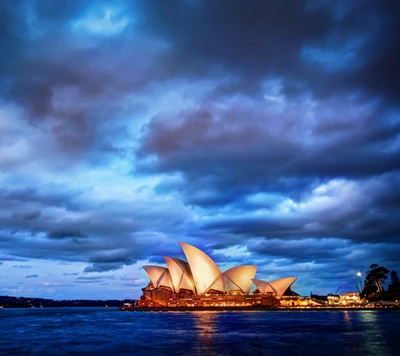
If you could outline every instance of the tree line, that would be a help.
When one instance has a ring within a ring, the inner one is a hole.
[[[400,299],[400,282],[398,274],[396,271],[390,271],[386,268],[382,266],[376,264],[372,264],[369,269],[366,273],[363,289],[361,292],[361,297],[367,299],[372,300],[377,299],[392,300],[396,300]],[[385,289],[385,285],[388,280],[390,274],[390,283],[387,288],[387,290]]]
[[[0,306],[7,308],[37,308],[44,307],[42,308],[55,307],[105,307],[106,305],[109,307],[117,307],[121,306],[125,303],[136,303],[136,301],[128,299],[122,300],[86,300],[82,299],[72,300],[57,300],[42,298],[15,297],[13,296],[0,296]]]

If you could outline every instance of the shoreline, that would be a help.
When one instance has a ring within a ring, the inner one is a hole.
[[[400,305],[381,305],[375,306],[350,306],[346,307],[342,306],[338,307],[333,306],[311,307],[278,307],[274,308],[268,307],[247,307],[243,306],[219,307],[215,306],[207,307],[141,307],[137,306],[125,307],[118,307],[118,311],[137,312],[176,312],[199,311],[279,311],[318,311],[341,310],[400,310]]]

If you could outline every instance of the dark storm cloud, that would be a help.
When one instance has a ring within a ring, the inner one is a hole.
[[[0,255],[0,260],[3,261],[19,261],[23,262],[28,261],[28,259],[20,257],[7,255]]]
[[[1,245],[2,251],[13,251],[15,255],[25,257],[0,256],[0,261],[24,261],[28,259],[49,259],[55,261],[62,261],[91,263],[85,271],[106,271],[118,269],[136,262],[137,258],[145,259],[151,252],[151,248],[146,241],[140,242],[136,241],[131,237],[124,235],[110,239],[108,235],[98,235],[92,239],[86,238],[41,238],[40,234],[32,237],[30,234],[18,233],[5,244]],[[115,234],[122,235],[119,231],[118,227],[114,227]],[[115,246],[122,246],[119,250],[115,251]],[[100,253],[99,250],[105,250]]]
[[[0,194],[0,218],[1,228],[10,230],[16,232],[24,232],[34,234],[49,231],[48,235],[50,238],[75,237],[84,237],[83,233],[78,229],[85,225],[85,219],[73,218],[68,218],[68,214],[73,214],[80,209],[75,201],[79,198],[80,193],[73,192],[72,190],[67,191],[64,187],[50,184],[39,188],[34,188],[26,187],[22,189],[4,187]],[[57,215],[57,222],[52,219]]]
[[[85,277],[83,276],[81,277],[77,277],[74,281],[74,283],[98,283],[106,281],[106,280],[115,279],[115,277],[113,276],[104,276],[100,277],[96,276],[89,276]]]
[[[149,239],[159,238],[158,234],[140,231],[150,229],[176,231],[177,225],[182,224],[188,219],[187,213],[181,205],[164,201],[148,206],[147,202],[148,198],[144,196],[142,201],[138,200],[124,204],[114,199],[108,199],[100,204],[92,204],[90,199],[79,194],[63,195],[59,186],[53,187],[57,193],[42,186],[40,190],[15,190],[3,191],[3,199],[0,204],[0,215],[1,227],[0,244],[3,251],[12,251],[27,258],[50,258],[54,260],[77,261],[92,263],[85,271],[106,271],[118,269],[133,263],[138,259],[145,259],[152,254],[152,249],[156,247],[148,244]],[[40,210],[41,214],[35,219],[26,221],[24,211],[31,212]],[[117,245],[120,250],[114,250]],[[165,246],[171,245],[166,242]],[[13,260],[18,259],[9,257]]]
[[[31,274],[33,275],[28,275],[24,277],[26,278],[36,278],[40,276],[37,274]]]
[[[267,209],[261,214],[247,214],[234,215],[223,218],[210,218],[209,222],[205,224],[205,228],[211,231],[229,232],[241,235],[271,237],[322,237],[329,236],[347,238],[362,241],[381,241],[382,237],[386,241],[398,241],[400,237],[398,218],[400,211],[397,202],[399,198],[399,175],[397,172],[362,181],[360,185],[346,183],[342,180],[324,187],[323,193],[318,190],[314,191],[309,198],[296,204],[288,201],[289,205],[281,210]],[[287,215],[287,208],[291,213]]]
[[[185,70],[189,69],[197,75],[201,75],[201,71],[215,70],[220,67],[226,68],[254,80],[271,73],[275,74],[284,71],[295,71],[297,66],[296,62],[299,52],[304,41],[316,41],[327,34],[332,25],[332,20],[329,10],[322,7],[313,11],[306,11],[303,1],[299,1],[289,6],[287,1],[274,2],[258,1],[232,1],[228,3],[223,1],[173,1],[173,3],[161,2],[154,3],[143,1],[142,5],[146,20],[144,27],[146,31],[164,38],[170,42],[174,51],[172,55],[174,60]]]
[[[147,281],[148,280],[139,280],[131,282],[127,282],[123,284],[125,286],[123,287],[128,287],[132,288],[133,287],[142,287]]]
[[[161,194],[168,194],[174,189],[182,193],[186,204],[212,209],[225,209],[227,218],[209,218],[204,224],[211,231],[264,236],[333,236],[375,241],[382,235],[391,240],[398,239],[397,206],[386,201],[397,201],[399,188],[398,174],[400,167],[398,138],[400,131],[398,107],[386,107],[394,101],[375,85],[365,86],[361,80],[367,75],[361,74],[359,80],[337,80],[342,74],[354,78],[390,46],[396,46],[392,30],[397,17],[385,6],[341,3],[337,5],[299,4],[281,15],[281,4],[254,1],[249,4],[238,1],[228,7],[222,2],[179,2],[178,10],[162,9],[164,5],[157,6],[145,5],[152,32],[169,40],[184,68],[191,68],[187,73],[215,68],[216,63],[240,76],[241,80],[257,81],[258,88],[249,95],[237,94],[246,91],[243,84],[238,86],[234,98],[228,92],[215,90],[214,97],[208,97],[192,110],[181,111],[174,118],[160,113],[146,126],[138,152],[141,170],[179,175],[179,180],[165,180],[155,189]],[[300,203],[318,186],[335,179],[346,179],[361,185],[374,175],[386,185],[386,189],[369,184],[362,193],[372,198],[364,212],[360,195],[352,204],[356,207],[337,212],[339,205],[316,214],[312,213],[287,218],[280,214],[273,216],[247,216],[241,213],[263,207],[268,215],[280,203],[289,197]],[[287,30],[292,33],[301,24],[317,14],[322,22],[304,29],[286,42],[282,40]],[[281,29],[274,21],[292,15],[290,24]],[[254,204],[250,197],[261,192],[269,196]],[[390,39],[384,44],[378,43],[374,52],[369,47],[385,35]],[[284,56],[278,65],[271,65],[274,56]],[[334,63],[335,58],[340,62],[342,57],[355,63]],[[245,26],[247,17],[253,19],[252,26]],[[186,16],[178,22],[179,11],[185,12]],[[298,91],[287,89],[293,82]],[[271,21],[264,21],[269,16],[277,16]],[[209,36],[207,31],[213,31],[218,36]],[[280,51],[277,42],[287,47]],[[276,32],[267,30],[272,23]],[[207,24],[205,32],[198,24]],[[204,42],[209,46],[207,52],[203,47]],[[309,84],[301,86],[306,77]],[[229,212],[239,211],[229,218]],[[196,59],[189,62],[185,56]],[[321,83],[329,89],[321,89]],[[381,191],[376,196],[375,188]],[[265,31],[252,31],[258,28]]]
[[[149,36],[161,36],[171,45],[171,53],[165,56],[178,56],[167,61],[164,54],[159,58],[170,76],[188,74],[187,66],[194,66],[199,69],[193,71],[197,77],[204,72],[210,73],[215,66],[236,71],[243,80],[250,79],[261,82],[267,76],[284,76],[283,91],[288,92],[294,74],[303,72],[303,77],[311,78],[310,68],[298,61],[304,44],[317,45],[326,41],[333,32],[338,32],[336,42],[344,42],[349,34],[359,35],[364,33],[362,20],[373,15],[385,19],[386,26],[370,36],[383,36],[379,31],[389,31],[394,21],[390,6],[350,6],[340,19],[335,18],[335,9],[328,6],[311,6],[305,2],[297,2],[288,6],[285,2],[233,1],[228,5],[223,1],[187,2],[178,0],[172,4],[143,2],[138,8],[144,12],[139,27],[134,30],[129,25],[118,37],[111,39],[82,35],[94,45],[80,48],[74,45],[74,35],[70,24],[89,13],[97,3],[83,3],[67,1],[65,7],[41,0],[28,6],[13,7],[9,5],[3,7],[3,37],[21,39],[16,41],[10,41],[16,53],[13,68],[5,73],[4,78],[11,78],[4,87],[9,98],[21,103],[30,114],[30,119],[56,117],[57,121],[52,122],[52,133],[60,146],[75,157],[90,150],[105,152],[110,150],[115,153],[119,151],[102,128],[111,116],[126,114],[116,100],[125,90],[134,90],[148,80],[157,79],[156,71],[137,71],[130,66],[128,76],[122,76],[112,69],[116,66],[128,69],[128,63],[136,63],[135,50],[143,46],[142,42],[136,41],[132,32],[142,31]],[[35,37],[26,18],[27,13],[36,19],[40,34]],[[117,2],[132,16],[135,10],[130,2]],[[108,67],[97,63],[97,58],[104,58],[116,64]],[[59,50],[63,55],[56,55],[52,43],[64,43]],[[122,40],[132,44],[132,50],[126,50]],[[79,101],[80,105],[63,105],[67,101],[75,102]],[[200,195],[197,200],[214,200]],[[172,63],[180,63],[174,72]],[[320,76],[326,79],[329,73],[323,72]],[[57,23],[57,31],[46,31],[53,28]],[[115,48],[123,48],[122,52],[111,50]],[[297,148],[288,146],[289,151]],[[380,53],[375,45],[375,52]],[[165,79],[163,74],[158,79]],[[96,102],[101,101],[101,108]],[[114,133],[123,132],[117,129]],[[107,131],[112,130],[111,124]]]
[[[26,3],[21,2],[16,6],[11,6],[11,3],[2,3],[1,9],[2,25],[0,34],[3,41],[11,54],[12,61],[7,61],[7,57],[1,57],[2,61],[6,61],[9,65],[3,66],[2,87],[8,97],[17,100],[30,108],[35,115],[42,115],[48,112],[52,88],[48,81],[50,80],[54,83],[57,83],[59,78],[64,75],[66,71],[57,71],[54,65],[49,58],[42,62],[36,57],[30,54],[37,52],[37,45],[51,45],[44,40],[41,42],[37,40],[37,36],[33,35],[32,23],[29,23],[27,13],[31,12],[31,18],[36,21],[35,25],[39,27],[36,31],[46,28],[46,24],[51,29],[50,22],[56,23],[60,21],[56,31],[52,31],[46,36],[60,35],[70,17],[79,13],[79,9],[73,9],[65,2],[60,7],[47,1],[36,1],[31,3],[28,7]],[[7,78],[10,85],[5,85]],[[73,1],[68,3],[73,6]],[[49,13],[53,13],[54,19]],[[30,74],[36,72],[36,75]]]
[[[367,36],[364,52],[370,44],[369,37],[381,38],[386,34],[393,34],[392,28],[396,19],[391,5],[354,6],[341,19],[336,19],[330,6],[312,6],[300,1],[295,3],[255,1],[249,2],[233,1],[228,4],[223,1],[186,2],[177,0],[173,4],[164,2],[143,2],[137,10],[130,2],[115,2],[131,16],[141,10],[139,26],[134,29],[129,25],[118,37],[112,39],[83,35],[93,45],[80,47],[74,44],[74,34],[70,26],[78,19],[107,3],[65,1],[62,6],[46,1],[35,1],[29,6],[2,6],[2,36],[14,52],[12,66],[4,72],[4,89],[7,97],[21,103],[31,114],[31,120],[56,115],[59,123],[53,127],[53,133],[60,144],[69,150],[88,149],[102,133],[97,131],[97,126],[107,120],[107,116],[119,110],[117,106],[109,105],[109,98],[116,98],[125,90],[139,87],[149,80],[166,78],[166,73],[170,76],[191,74],[197,76],[214,73],[219,68],[238,74],[244,80],[261,81],[267,76],[289,76],[300,81],[315,77],[326,79],[329,74],[299,61],[304,45],[328,45],[326,40],[338,32],[333,42],[346,43],[348,37]],[[145,45],[136,39],[133,34],[142,32],[148,36],[159,36],[171,45],[170,53],[162,53],[160,59],[166,72],[158,73],[159,69],[137,71],[128,64],[136,63],[139,58],[134,52]],[[73,101],[75,90],[79,90],[80,98],[94,100],[103,99],[101,110],[94,103],[72,109],[65,111],[62,106],[53,105],[68,98]],[[374,43],[375,54],[385,58],[394,52],[390,48],[398,42],[389,40],[384,43]],[[121,77],[110,67],[105,67],[97,62],[97,58],[104,58],[127,70],[130,75]],[[370,29],[368,18],[373,15],[382,18],[385,26],[379,27],[371,34],[363,28]],[[57,50],[63,55],[58,55],[54,47],[58,42],[63,44]],[[132,49],[127,51],[123,41],[132,44]],[[290,91],[293,86],[285,82],[285,91]],[[391,66],[381,66],[389,72]],[[32,18],[31,22],[27,21],[27,13]],[[371,78],[361,73],[360,78]],[[114,47],[122,51],[113,51]]]
[[[121,269],[125,265],[130,265],[137,262],[133,256],[133,251],[125,250],[119,249],[121,250],[112,250],[101,252],[96,253],[96,255],[89,258],[89,262],[92,264],[84,269],[84,272],[102,272]]]
[[[6,189],[1,191],[1,197],[3,201],[7,200],[11,201],[22,202],[31,201],[41,203],[58,205],[67,201],[66,199],[71,192],[64,194],[61,191],[51,195],[47,195],[40,192],[35,188],[31,187],[25,187],[22,189]]]
[[[263,256],[270,256],[274,258],[288,258],[295,262],[304,262],[317,260],[320,263],[332,262],[339,257],[344,257],[351,254],[354,250],[354,245],[348,240],[329,238],[316,239],[314,238],[302,238],[304,239],[290,240],[286,240],[284,244],[278,239],[271,239],[267,241],[263,240],[250,241],[247,247],[248,251]]]
[[[289,76],[301,82],[315,77],[323,79],[324,88],[327,78],[338,76],[298,60],[305,45],[317,47],[326,52],[338,50],[352,38],[366,38],[357,56],[365,58],[365,52],[374,44],[373,58],[368,58],[364,66],[357,66],[353,81],[360,87],[366,84],[360,81],[367,77],[379,89],[383,82],[379,75],[379,69],[385,71],[384,80],[395,83],[396,78],[385,73],[396,72],[387,62],[396,57],[399,42],[394,40],[396,31],[396,2],[376,2],[368,6],[364,2],[345,10],[340,18],[335,13],[335,6],[329,4],[319,5],[303,1],[296,2],[232,1],[228,4],[223,1],[189,2],[185,1],[163,2],[142,2],[137,9],[129,2],[120,1],[115,3],[125,9],[127,15],[133,16],[136,12],[141,19],[138,28],[128,26],[116,39],[90,38],[94,45],[80,48],[72,45],[71,23],[107,3],[66,1],[61,6],[47,1],[35,1],[29,6],[18,6],[4,5],[2,9],[2,35],[14,54],[11,68],[7,68],[4,78],[13,78],[2,85],[8,96],[20,102],[36,117],[42,117],[53,113],[62,119],[54,129],[54,133],[61,144],[83,148],[86,144],[93,143],[93,124],[92,112],[87,110],[73,114],[68,111],[68,124],[64,123],[62,110],[55,111],[51,106],[60,88],[78,88],[83,97],[106,93],[108,97],[146,81],[134,68],[130,67],[130,80],[119,79],[112,69],[97,65],[96,58],[104,57],[125,68],[130,61],[136,62],[135,49],[140,43],[133,41],[132,32],[159,37],[171,45],[171,52],[160,57],[169,76],[191,74],[197,76],[217,71],[220,67],[229,72],[237,73],[244,80],[260,81],[267,76]],[[65,56],[58,56],[53,47],[56,40],[64,45],[58,49]],[[133,50],[125,52],[122,40],[133,43]],[[157,79],[157,69],[151,72],[146,70],[147,79]],[[123,48],[122,59],[117,58],[112,48]],[[376,68],[372,76],[365,74],[369,67]],[[371,26],[370,17],[383,19]],[[36,22],[26,21],[28,13]],[[165,79],[165,74],[158,73],[158,79]],[[36,37],[33,25],[38,25]],[[387,38],[378,42],[376,38]],[[31,76],[32,71],[38,75]],[[290,91],[291,86],[284,89]]]
[[[73,1],[6,1],[0,4],[0,115],[0,264],[6,269],[10,261],[47,260],[84,264],[86,273],[118,271],[137,262],[165,264],[164,255],[185,258],[176,241],[187,241],[201,248],[220,263],[255,263],[266,277],[302,273],[307,283],[322,285],[320,278],[335,290],[343,278],[351,278],[355,263],[385,262],[393,268],[398,264],[400,182],[399,113],[399,14],[397,1],[211,1]],[[103,278],[78,277],[74,283],[107,283]],[[147,280],[133,279],[128,286],[145,285]]]
[[[100,252],[96,254],[97,255],[90,258],[90,262],[101,263],[111,263],[118,262],[122,260],[125,260],[125,262],[132,262],[132,259],[129,251],[121,250],[114,250],[116,251],[112,251]]]
[[[123,261],[119,262],[120,261],[116,262],[109,262],[107,263],[97,262],[85,267],[84,271],[85,273],[94,272],[104,272],[113,271],[117,270],[122,269],[125,263]],[[130,262],[128,262],[128,264],[133,264]]]
[[[189,203],[204,205],[228,202],[244,193],[258,190],[265,187],[288,192],[303,188],[315,177],[322,179],[337,177],[355,178],[400,169],[399,149],[396,145],[396,138],[400,132],[400,124],[385,117],[385,113],[375,109],[368,113],[354,107],[353,121],[346,124],[333,126],[335,120],[340,123],[342,114],[340,106],[334,113],[332,105],[343,105],[340,101],[328,103],[313,111],[317,122],[309,127],[307,107],[303,112],[300,106],[296,112],[290,109],[279,114],[268,112],[260,101],[250,107],[237,100],[226,110],[220,110],[212,107],[193,112],[181,113],[175,122],[155,118],[147,128],[139,152],[142,157],[152,156],[150,163],[144,162],[142,166],[150,171],[175,173],[180,171],[187,179],[186,189]],[[278,134],[289,128],[293,133]]]
[[[127,148],[121,149],[115,146],[115,139],[126,135],[124,124],[117,125],[116,118],[134,113],[134,108],[127,109],[128,105],[120,105],[119,101],[128,90],[146,82],[142,77],[143,68],[135,68],[131,66],[133,61],[139,62],[139,55],[134,51],[129,52],[125,49],[124,40],[131,42],[133,47],[140,46],[132,36],[117,38],[99,35],[92,35],[79,28],[74,27],[78,20],[93,13],[105,11],[106,2],[88,2],[64,1],[56,4],[50,1],[20,2],[14,6],[10,3],[3,3],[0,10],[2,21],[0,32],[0,39],[9,50],[0,55],[1,70],[0,89],[3,93],[2,97],[10,103],[15,103],[23,109],[21,113],[35,130],[46,133],[39,145],[46,146],[55,141],[54,152],[47,151],[42,160],[52,160],[51,164],[55,166],[57,159],[51,157],[57,154],[65,159],[70,158],[72,163],[78,159],[86,159],[98,163],[112,155],[126,155]],[[130,75],[120,77],[120,71],[128,71]],[[124,2],[116,2],[112,5],[120,4],[124,8]],[[145,55],[146,47],[141,52],[141,56]]]
[[[87,238],[88,236],[82,232],[77,230],[73,230],[66,228],[68,229],[63,229],[51,231],[48,235],[49,238],[59,239],[68,238]]]
[[[33,212],[29,212],[22,215],[23,218],[27,220],[33,220],[39,218],[39,217],[41,213],[40,211],[31,211]]]
[[[308,83],[314,92],[327,93],[333,90],[357,89],[376,94],[382,94],[392,99],[399,99],[397,87],[399,81],[396,58],[400,55],[400,43],[396,40],[400,34],[400,6],[397,1],[356,1],[350,3],[346,1],[329,2],[307,1],[249,1],[177,1],[172,2],[142,2],[142,8],[145,14],[144,30],[169,41],[172,47],[170,62],[176,63],[176,70],[195,76],[223,69],[229,72],[237,74],[246,82],[258,83],[265,76],[288,76],[296,81]],[[293,86],[288,85],[285,91],[289,92]]]
[[[374,43],[374,50],[370,54],[370,58],[365,65],[360,67],[350,78],[354,83],[365,88],[369,91],[377,93],[384,96],[398,104],[399,98],[398,84],[400,80],[400,74],[397,68],[397,63],[400,56],[400,43],[396,39],[400,34],[400,4],[396,1],[383,1],[370,4],[364,1],[364,7],[370,7],[369,17],[373,17],[377,10],[381,17],[381,26],[378,33],[375,34]],[[370,50],[366,48],[365,51]]]

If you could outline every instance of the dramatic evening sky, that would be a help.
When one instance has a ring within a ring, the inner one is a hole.
[[[141,265],[163,263],[164,254],[185,259],[177,241],[191,243],[207,252],[223,270],[238,264],[258,264],[257,279],[270,280],[287,276],[299,276],[292,289],[303,294],[355,291],[356,272],[365,272],[372,262],[400,272],[400,3],[396,0],[275,1],[224,0],[106,1],[0,0],[0,295],[31,296],[60,299],[81,298],[138,298],[148,279]]]

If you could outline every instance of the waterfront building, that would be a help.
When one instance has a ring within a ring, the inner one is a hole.
[[[328,294],[327,298],[328,302],[328,305],[333,306],[343,306],[356,304],[361,302],[360,296],[358,292],[347,292],[340,295],[336,294]]]
[[[328,305],[333,306],[339,306],[340,302],[340,295],[336,294],[329,294],[328,293],[327,298]]]
[[[167,267],[149,265],[143,266],[150,279],[148,285],[142,289],[143,293],[138,306],[147,307],[236,307],[275,306],[280,305],[280,298],[286,294],[293,295],[289,287],[296,281],[297,277],[286,277],[268,282],[254,278],[258,267],[253,265],[243,265],[234,267],[222,272],[215,262],[206,253],[194,246],[180,241],[180,245],[187,261],[168,256],[164,257]],[[255,291],[250,292],[254,283]]]
[[[350,305],[361,302],[360,295],[358,292],[347,292],[340,295],[340,304],[343,305]]]

